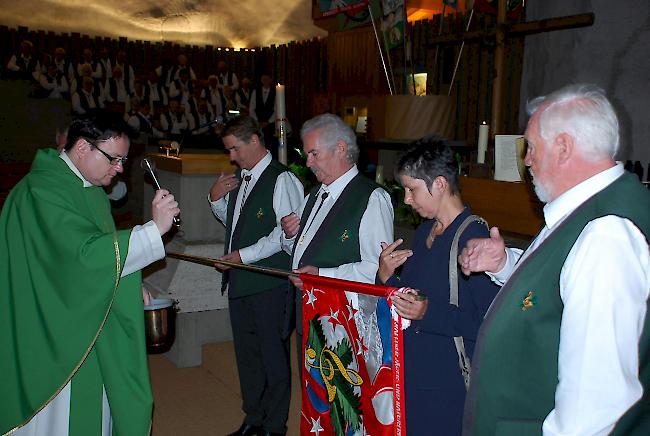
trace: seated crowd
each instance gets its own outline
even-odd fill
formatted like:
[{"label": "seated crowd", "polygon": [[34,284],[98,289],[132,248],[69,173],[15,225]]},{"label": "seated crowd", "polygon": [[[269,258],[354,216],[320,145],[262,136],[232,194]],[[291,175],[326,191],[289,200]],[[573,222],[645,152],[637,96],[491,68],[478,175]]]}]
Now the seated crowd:
[{"label": "seated crowd", "polygon": [[162,139],[177,140],[183,139],[199,147],[209,147],[219,132],[219,128],[228,120],[240,114],[248,114],[259,121],[271,137],[274,133],[275,109],[275,92],[270,74],[263,74],[257,87],[246,77],[239,79],[237,74],[231,71],[225,61],[218,62],[216,71],[204,78],[198,77],[185,54],[179,54],[175,63],[170,59],[164,59],[161,65],[150,71],[136,71],[129,62],[126,51],[120,50],[112,56],[107,48],[101,48],[97,58],[90,48],[84,48],[77,63],[72,62],[63,47],[57,47],[53,53],[38,55],[30,41],[23,40],[19,52],[11,56],[6,65],[4,78],[26,80],[31,83],[31,96],[38,98],[65,99],[69,101],[73,118],[101,110],[123,113],[127,123],[140,134],[145,141]]}]

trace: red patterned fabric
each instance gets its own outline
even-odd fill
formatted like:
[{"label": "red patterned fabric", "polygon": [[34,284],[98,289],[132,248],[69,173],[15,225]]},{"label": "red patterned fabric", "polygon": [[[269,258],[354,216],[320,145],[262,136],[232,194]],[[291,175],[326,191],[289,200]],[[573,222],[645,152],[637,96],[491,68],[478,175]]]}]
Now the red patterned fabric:
[{"label": "red patterned fabric", "polygon": [[371,339],[361,336],[357,324],[360,315],[357,307],[353,307],[346,296],[345,291],[382,297],[386,297],[399,290],[395,288],[334,279],[303,274],[303,340],[302,395],[301,434],[310,435],[350,435],[371,434],[375,436],[406,435],[404,404],[402,358],[403,354],[402,335],[402,318],[391,316],[389,299],[380,297],[376,310],[377,326],[383,346],[378,347],[368,344],[369,339],[374,344],[379,343],[376,338]]}]

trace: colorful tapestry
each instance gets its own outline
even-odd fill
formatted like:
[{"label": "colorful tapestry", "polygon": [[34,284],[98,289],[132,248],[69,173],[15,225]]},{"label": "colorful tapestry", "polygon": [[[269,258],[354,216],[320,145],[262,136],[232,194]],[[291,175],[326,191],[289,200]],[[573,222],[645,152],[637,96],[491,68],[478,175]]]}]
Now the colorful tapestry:
[{"label": "colorful tapestry", "polygon": [[362,9],[366,8],[368,4],[368,0],[319,0],[319,5],[321,12],[323,16],[327,16],[345,12],[354,15]]},{"label": "colorful tapestry", "polygon": [[402,45],[404,40],[405,17],[404,0],[382,0],[382,11],[383,11],[381,28],[384,36],[386,47],[389,50]]},{"label": "colorful tapestry", "polygon": [[301,434],[321,436],[328,435],[346,436],[361,435],[385,436],[406,434],[404,404],[402,358],[403,354],[402,329],[406,321],[396,315],[392,315],[389,301],[386,297],[403,289],[372,285],[303,274],[303,349]]}]

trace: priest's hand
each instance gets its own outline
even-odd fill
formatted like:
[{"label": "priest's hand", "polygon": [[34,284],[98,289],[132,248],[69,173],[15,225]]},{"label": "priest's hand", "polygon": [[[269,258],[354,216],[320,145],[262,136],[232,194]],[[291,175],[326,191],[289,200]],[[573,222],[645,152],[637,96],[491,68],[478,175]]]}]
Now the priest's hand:
[{"label": "priest's hand", "polygon": [[172,225],[174,216],[180,214],[180,210],[177,202],[174,198],[174,196],[164,189],[157,190],[152,202],[152,214],[153,220],[162,236],[169,231]]},{"label": "priest's hand", "polygon": [[[240,258],[239,250],[235,250],[235,251],[229,253],[218,258],[218,260],[223,260],[236,263],[242,263],[241,256]],[[217,262],[214,266],[215,266],[215,268],[222,272],[231,268],[232,267]]]},{"label": "priest's hand", "polygon": [[[302,274],[304,273],[318,276],[319,272],[318,268],[310,265],[294,270],[293,272],[297,274]],[[289,279],[291,282],[297,289],[302,290],[303,288],[303,283],[298,275],[289,275]]]},{"label": "priest's hand", "polygon": [[221,174],[217,179],[211,188],[210,193],[210,201],[216,201],[222,198],[231,191],[239,186],[239,179],[233,174],[229,174],[225,175]]},{"label": "priest's hand", "polygon": [[281,219],[281,226],[286,238],[289,239],[293,238],[298,232],[300,225],[300,219],[296,213],[292,213],[282,218]]},{"label": "priest's hand", "polygon": [[428,300],[425,298],[418,298],[419,293],[416,290],[410,289],[405,292],[395,292],[390,298],[397,312],[401,317],[412,320],[419,320],[423,318],[428,306]]},{"label": "priest's hand", "polygon": [[381,242],[382,251],[379,258],[379,262],[378,277],[382,283],[386,283],[390,277],[394,274],[396,269],[405,263],[408,258],[413,255],[412,250],[396,250],[396,248],[404,242],[401,238],[388,245],[386,242]]},{"label": "priest's hand", "polygon": [[504,266],[507,259],[507,255],[505,251],[505,244],[504,240],[501,236],[497,227],[490,228],[490,238],[470,239],[457,258],[462,272],[467,276],[473,272],[488,272],[495,273],[501,270]]}]

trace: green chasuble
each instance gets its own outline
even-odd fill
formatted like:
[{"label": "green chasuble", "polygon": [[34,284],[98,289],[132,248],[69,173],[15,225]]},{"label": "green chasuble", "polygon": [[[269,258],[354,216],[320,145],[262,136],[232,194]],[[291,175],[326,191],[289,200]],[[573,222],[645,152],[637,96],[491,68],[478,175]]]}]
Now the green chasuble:
[{"label": "green chasuble", "polygon": [[0,435],[25,424],[57,395],[71,379],[70,435],[97,435],[101,433],[102,384],[110,405],[114,435],[147,435],[150,431],[152,402],[145,346],[141,278],[139,272],[120,279],[131,231],[116,231],[106,194],[101,187],[83,187],[83,183],[58,155],[56,150],[50,149],[37,152],[30,173],[10,192],[0,217],[0,351]]},{"label": "green chasuble", "polygon": [[[586,225],[597,218],[610,215],[626,218],[633,222],[646,237],[650,239],[650,196],[633,175],[626,173],[582,204],[561,223],[517,268],[496,297],[481,326],[472,364],[472,379],[465,407],[463,435],[510,435],[517,436],[540,435],[544,419],[554,407],[555,393],[558,382],[558,361],[563,305],[560,295],[560,275],[567,256]],[[642,336],[639,342],[639,377],[644,389],[644,395],[618,422],[612,433],[618,435],[650,435],[650,405],[648,391],[650,387],[650,313],[648,310]],[[580,377],[578,373],[567,377]]]}]

